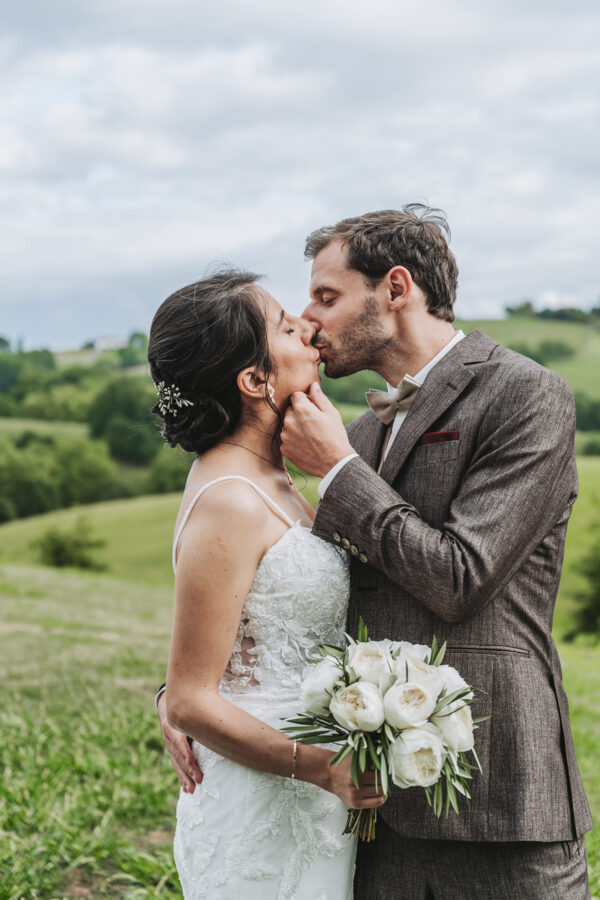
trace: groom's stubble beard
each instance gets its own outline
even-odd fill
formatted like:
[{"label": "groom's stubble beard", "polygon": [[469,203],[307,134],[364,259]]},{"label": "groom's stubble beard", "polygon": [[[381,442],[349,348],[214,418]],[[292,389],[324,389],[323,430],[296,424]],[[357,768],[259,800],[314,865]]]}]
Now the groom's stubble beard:
[{"label": "groom's stubble beard", "polygon": [[317,334],[314,341],[328,350],[328,358],[324,362],[324,374],[330,378],[341,378],[362,370],[376,368],[381,360],[394,346],[394,339],[386,334],[381,322],[375,294],[371,293],[365,296],[364,306],[355,319],[346,326],[346,330],[335,345],[330,341]]}]

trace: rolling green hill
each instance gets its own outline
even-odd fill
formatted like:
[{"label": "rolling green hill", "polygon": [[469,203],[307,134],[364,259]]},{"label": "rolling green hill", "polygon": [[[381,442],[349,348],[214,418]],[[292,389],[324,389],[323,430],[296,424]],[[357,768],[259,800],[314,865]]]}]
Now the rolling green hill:
[{"label": "rolling green hill", "polygon": [[567,344],[573,348],[575,356],[549,365],[563,377],[573,392],[581,391],[596,399],[600,398],[600,332],[589,325],[567,322],[563,322],[526,317],[512,317],[500,320],[457,320],[456,325],[468,333],[481,327],[489,336],[504,346],[528,345],[534,350],[542,341],[555,341]]},{"label": "rolling green hill", "polygon": [[[31,545],[49,527],[71,527],[80,515],[84,514],[92,523],[94,534],[106,542],[105,547],[96,554],[107,566],[107,574],[126,581],[157,586],[172,584],[171,545],[174,524],[179,503],[179,494],[168,494],[113,501],[48,513],[44,515],[14,521],[0,526],[0,563],[36,565],[37,552]],[[580,493],[569,527],[564,568],[556,614],[555,629],[560,636],[567,628],[576,593],[583,583],[576,567],[591,545],[600,541],[600,458],[583,458],[579,461]],[[316,479],[301,475],[297,477],[297,485],[310,502],[316,503]]]}]

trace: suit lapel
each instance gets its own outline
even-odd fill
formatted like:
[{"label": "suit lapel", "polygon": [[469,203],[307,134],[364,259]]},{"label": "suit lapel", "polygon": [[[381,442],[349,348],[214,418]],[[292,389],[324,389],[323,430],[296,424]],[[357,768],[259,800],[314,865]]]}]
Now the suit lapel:
[{"label": "suit lapel", "polygon": [[475,376],[470,364],[486,360],[497,344],[481,331],[477,330],[466,336],[434,367],[428,375],[405,419],[401,426],[380,472],[381,477],[391,484],[418,440],[428,429],[456,400]]},{"label": "suit lapel", "polygon": [[378,466],[383,442],[388,428],[369,410],[360,420],[352,424],[349,434],[352,445],[369,466],[376,470]]}]

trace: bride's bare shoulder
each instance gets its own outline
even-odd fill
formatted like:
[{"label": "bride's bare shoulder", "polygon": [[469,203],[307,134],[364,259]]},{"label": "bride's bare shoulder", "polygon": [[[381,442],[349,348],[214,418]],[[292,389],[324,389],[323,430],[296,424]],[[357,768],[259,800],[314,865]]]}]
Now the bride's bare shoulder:
[{"label": "bride's bare shoulder", "polygon": [[176,523],[176,529],[193,502],[193,506],[188,517],[189,524],[222,526],[228,523],[242,524],[251,527],[257,527],[263,524],[268,514],[268,509],[256,490],[244,478],[213,466],[204,467],[200,464],[195,464],[190,471],[181,501]]}]

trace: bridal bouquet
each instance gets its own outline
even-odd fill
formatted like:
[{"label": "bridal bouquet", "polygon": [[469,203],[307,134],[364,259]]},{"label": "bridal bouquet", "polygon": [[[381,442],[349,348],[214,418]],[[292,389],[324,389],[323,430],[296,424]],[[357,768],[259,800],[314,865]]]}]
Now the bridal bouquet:
[{"label": "bridal bouquet", "polygon": [[[434,636],[431,647],[402,641],[370,641],[361,617],[356,641],[347,634],[345,648],[321,645],[319,649],[322,658],[302,682],[303,715],[284,720],[293,724],[283,729],[291,738],[307,744],[341,743],[330,764],[338,764],[352,753],[351,772],[354,783],[359,787],[359,773],[371,769],[375,770],[376,789],[388,796],[390,779],[399,788],[422,787],[436,816],[440,816],[445,806],[446,817],[451,807],[458,814],[457,794],[470,799],[469,783],[472,771],[481,767],[474,748],[474,731],[481,719],[472,719],[470,706],[475,700],[472,689],[454,668],[443,664],[446,643],[440,648]],[[350,810],[344,833],[356,833],[360,839],[370,841],[375,835],[376,810]],[[466,757],[472,752],[475,765]]]}]

